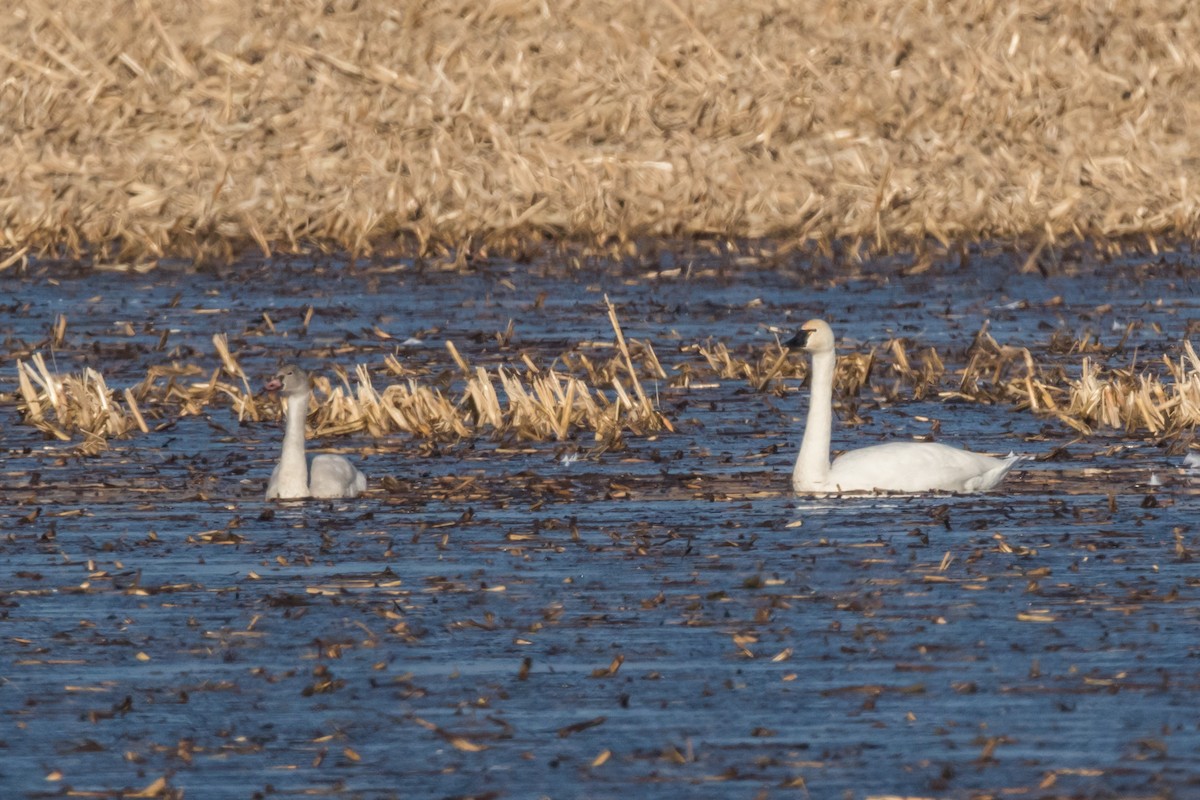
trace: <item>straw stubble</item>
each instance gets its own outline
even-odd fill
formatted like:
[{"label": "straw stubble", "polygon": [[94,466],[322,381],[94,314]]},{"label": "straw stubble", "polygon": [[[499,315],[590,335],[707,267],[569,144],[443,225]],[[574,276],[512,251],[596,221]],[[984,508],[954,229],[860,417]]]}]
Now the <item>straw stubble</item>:
[{"label": "straw stubble", "polygon": [[1107,241],[1195,236],[1199,213],[1200,29],[1186,1],[1137,4],[883,0],[879,3],[662,1],[549,4],[527,0],[406,4],[254,2],[130,4],[108,0],[78,5],[29,0],[14,4],[0,22],[0,270],[38,252],[146,262],[166,254],[208,259],[326,247],[352,253],[526,252],[550,240],[628,253],[642,237],[776,237],[787,245],[831,252],[838,241],[879,252],[985,240],[1022,240],[1034,250],[1083,237]]}]

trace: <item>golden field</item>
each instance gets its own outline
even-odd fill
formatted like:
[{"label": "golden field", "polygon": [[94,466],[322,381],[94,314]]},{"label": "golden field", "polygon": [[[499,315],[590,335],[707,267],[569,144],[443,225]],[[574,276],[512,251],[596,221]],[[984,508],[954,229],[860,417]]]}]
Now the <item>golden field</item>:
[{"label": "golden field", "polygon": [[196,2],[16,0],[0,22],[0,266],[38,254],[148,263],[163,255],[204,260],[322,248],[352,254],[525,253],[551,242],[626,254],[645,238],[771,239],[783,248],[829,252],[836,242],[860,252],[926,251],[985,239],[1035,249],[1089,238],[1105,244],[1173,242],[1196,237],[1200,213],[1200,26],[1187,1],[1139,3],[1025,0],[721,2],[717,0],[330,2],[219,0]]}]

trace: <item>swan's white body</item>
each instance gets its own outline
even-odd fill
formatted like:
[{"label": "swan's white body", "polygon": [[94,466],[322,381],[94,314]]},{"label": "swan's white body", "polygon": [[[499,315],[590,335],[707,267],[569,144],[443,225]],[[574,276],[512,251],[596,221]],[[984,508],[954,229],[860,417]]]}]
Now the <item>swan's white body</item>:
[{"label": "swan's white body", "polygon": [[833,334],[828,324],[820,320],[811,320],[804,325],[794,341],[810,352],[812,359],[810,404],[802,443],[792,476],[793,491],[803,494],[827,494],[849,492],[886,492],[911,494],[935,491],[968,492],[986,491],[996,486],[1023,457],[1013,455],[1000,459],[936,443],[898,442],[872,446],[847,452],[830,463],[833,377],[836,359]]},{"label": "swan's white body", "polygon": [[286,366],[267,385],[267,390],[282,390],[287,398],[286,425],[281,456],[271,475],[266,492],[266,499],[341,498],[357,497],[366,487],[366,476],[345,458],[337,455],[318,455],[313,457],[310,469],[305,450],[305,428],[309,398],[309,380],[307,374],[296,366]]}]

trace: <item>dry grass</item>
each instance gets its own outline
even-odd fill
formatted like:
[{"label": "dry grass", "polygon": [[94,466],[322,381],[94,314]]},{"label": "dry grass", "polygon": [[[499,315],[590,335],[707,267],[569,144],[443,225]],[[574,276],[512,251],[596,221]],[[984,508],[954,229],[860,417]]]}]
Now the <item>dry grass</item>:
[{"label": "dry grass", "polygon": [[[463,388],[458,400],[413,378],[377,390],[369,367],[359,364],[354,371],[355,387],[347,374],[337,367],[337,383],[322,375],[314,377],[314,402],[310,404],[309,428],[317,436],[336,436],[364,432],[376,437],[401,432],[428,439],[455,440],[480,435],[536,441],[569,439],[581,431],[590,431],[601,447],[609,447],[624,434],[645,435],[672,428],[644,388],[614,308],[606,299],[616,355],[607,364],[596,365],[584,358],[590,379],[536,366],[526,355],[520,365],[496,367],[494,375],[482,367],[472,368],[450,340],[445,343],[450,355],[463,373]],[[97,371],[87,367],[80,375],[59,376],[36,352],[29,363],[17,360],[20,398],[19,409],[25,421],[64,442],[77,432],[85,435],[84,453],[102,452],[107,439],[150,430],[146,421],[198,415],[211,406],[230,405],[240,421],[280,420],[284,402],[261,402],[223,334],[213,336],[213,345],[221,366],[208,374],[199,365],[153,367],[139,384],[117,395]],[[653,365],[653,377],[666,377],[649,343],[635,342],[641,361]],[[404,375],[404,366],[391,355],[384,363],[385,374]]]},{"label": "dry grass", "polygon": [[627,253],[640,236],[778,237],[786,247],[883,251],[985,240],[1024,241],[1035,249],[1084,237],[1106,240],[1195,237],[1200,216],[1200,23],[1186,0],[1107,4],[1068,0],[839,3],[817,0],[728,4],[714,0],[550,4],[531,0],[441,1],[398,6],[348,2],[82,3],[18,0],[0,20],[0,270],[38,252],[145,263],[165,254],[224,259],[249,246],[270,253],[320,247],[366,253],[524,251],[550,239]]},{"label": "dry grass", "polygon": [[[728,347],[722,342],[713,342],[695,347],[695,351],[706,360],[708,368],[720,379],[745,379],[755,391],[765,391],[786,378],[802,378],[807,372],[802,363],[789,359],[789,350],[777,344],[769,345],[749,360],[739,358],[729,351]],[[681,373],[675,385],[688,386],[692,379],[692,371],[680,369],[689,365],[683,364],[677,367]]]},{"label": "dry grass", "polygon": [[[400,432],[427,439],[456,440],[479,435],[537,441],[570,439],[582,431],[591,432],[602,447],[609,447],[624,434],[647,435],[674,428],[642,380],[662,381],[673,391],[703,392],[729,380],[744,381],[754,392],[786,393],[807,376],[808,361],[776,341],[735,352],[720,341],[680,346],[670,379],[650,341],[626,340],[614,305],[605,297],[607,316],[615,338],[610,342],[583,342],[543,369],[526,352],[507,364],[473,367],[451,340],[445,342],[448,359],[459,372],[457,396],[452,395],[453,369],[441,371],[430,383],[391,353],[375,371],[360,362],[352,376],[336,365],[335,380],[317,374],[308,427],[319,437],[363,433],[377,437]],[[985,322],[953,371],[933,346],[911,353],[908,339],[892,339],[865,352],[845,351],[838,358],[833,384],[845,420],[856,421],[858,403],[867,392],[873,402],[890,403],[931,398],[1003,405],[1055,418],[1084,436],[1102,428],[1175,436],[1200,424],[1200,357],[1186,339],[1177,362],[1168,355],[1142,368],[1111,365],[1124,351],[1132,324],[1116,347],[1105,349],[1088,334],[1075,341],[1057,334],[1036,356],[1029,348],[1002,345],[992,337]],[[161,428],[213,406],[229,405],[241,421],[280,420],[283,402],[262,402],[223,333],[211,337],[218,367],[178,364],[151,367],[141,382],[120,392],[110,389],[101,373],[91,368],[63,377],[37,352],[16,361],[20,412],[25,422],[62,441],[71,441],[75,432],[84,434],[83,452],[102,452],[108,438],[149,431],[148,419]],[[62,345],[68,322],[59,314],[45,342],[53,349]],[[612,351],[607,359],[590,359],[583,349]],[[378,390],[374,382],[382,376],[401,379]],[[512,337],[512,325],[497,338]]]},{"label": "dry grass", "polygon": [[1200,359],[1189,341],[1184,341],[1184,355],[1176,362],[1164,354],[1162,360],[1169,382],[1152,373],[1132,369],[1103,369],[1084,357],[1080,379],[1071,382],[1068,415],[1091,426],[1130,431],[1146,430],[1153,434],[1171,434],[1185,428],[1191,430],[1200,424]]},{"label": "dry grass", "polygon": [[[446,347],[462,372],[461,390],[453,396],[412,376],[376,389],[379,372],[395,375],[404,370],[391,356],[377,373],[359,363],[352,378],[338,368],[336,381],[317,375],[309,421],[310,432],[323,437],[362,433],[377,437],[400,432],[435,441],[485,436],[534,441],[567,440],[586,430],[604,447],[628,433],[639,436],[674,430],[672,424],[646,392],[628,347],[618,338],[616,357],[599,365],[579,353],[563,359],[567,370],[541,369],[530,361],[493,368],[472,367],[449,341]],[[857,404],[867,394],[882,404],[931,397],[1004,405],[1057,419],[1083,436],[1104,429],[1175,437],[1200,425],[1200,357],[1187,341],[1177,362],[1167,355],[1143,368],[1102,366],[1086,355],[1075,368],[1036,359],[1029,349],[999,345],[984,328],[978,333],[964,366],[950,372],[935,348],[924,348],[915,359],[909,356],[906,341],[897,339],[863,353],[843,353],[839,358],[834,387],[845,421],[855,422]],[[25,422],[64,442],[81,432],[83,453],[101,453],[107,439],[159,427],[169,427],[179,417],[201,414],[210,407],[229,406],[242,421],[281,420],[284,407],[256,395],[221,337],[214,337],[223,366],[207,374],[198,366],[153,367],[138,385],[117,392],[108,387],[102,374],[88,367],[79,374],[60,376],[36,352],[28,362],[17,360],[20,411]],[[673,365],[672,389],[701,393],[725,380],[743,381],[755,391],[782,393],[807,375],[807,363],[773,342],[741,359],[720,342],[681,348],[692,360]],[[638,343],[645,359],[663,371],[648,342]],[[226,379],[228,373],[241,376],[242,386]]]},{"label": "dry grass", "polygon": [[[1053,342],[1071,358],[1084,352],[1081,362],[1065,363],[1048,352],[1037,357],[1029,348],[1001,345],[989,334],[987,323],[976,333],[963,366],[951,372],[936,349],[928,346],[912,357],[905,339],[894,339],[864,352],[840,352],[833,386],[846,422],[856,421],[856,404],[868,391],[877,402],[892,403],[929,397],[1008,406],[1056,419],[1083,436],[1103,429],[1175,437],[1200,425],[1200,359],[1189,341],[1182,342],[1183,355],[1174,361],[1168,354],[1142,368],[1108,366],[1106,361],[1120,357],[1121,347],[1113,348],[1107,357],[1088,337],[1072,342]],[[789,390],[786,381],[803,380],[807,375],[807,360],[774,343],[748,350],[745,358],[730,351],[725,344],[717,342],[683,348],[700,358],[674,365],[672,385],[699,391],[716,386],[710,381],[743,380],[753,391],[781,393]]]},{"label": "dry grass", "polygon": [[149,432],[132,390],[123,391],[124,404],[108,386],[100,373],[90,368],[77,375],[60,377],[51,371],[40,354],[34,354],[30,364],[17,359],[18,386],[23,400],[22,410],[25,420],[59,441],[70,441],[72,431],[84,432],[86,438],[81,448],[85,453],[93,454],[103,451],[107,438],[122,436],[134,430]]},{"label": "dry grass", "polygon": [[[671,427],[634,379],[632,394],[621,380],[613,380],[611,397],[600,387],[590,387],[583,379],[551,369],[528,372],[520,368],[474,369],[457,400],[414,379],[377,389],[369,369],[360,363],[355,370],[355,387],[347,379],[336,385],[323,375],[314,379],[314,400],[310,406],[309,429],[316,436],[337,436],[358,433],[380,436],[401,432],[428,439],[455,440],[484,434],[535,441],[569,439],[582,430],[592,432],[597,442],[610,444],[624,434],[646,435]],[[206,380],[183,384],[168,369],[154,368],[139,385],[119,393],[109,389],[101,373],[89,368],[77,375],[60,376],[47,369],[41,354],[34,354],[32,364],[18,361],[20,396],[18,406],[25,422],[62,441],[71,441],[75,432],[85,435],[85,453],[100,452],[106,439],[150,430],[146,422],[195,415],[213,407],[230,406],[241,420],[261,421],[282,419],[282,404],[267,403],[242,387],[220,380],[218,371]]]}]

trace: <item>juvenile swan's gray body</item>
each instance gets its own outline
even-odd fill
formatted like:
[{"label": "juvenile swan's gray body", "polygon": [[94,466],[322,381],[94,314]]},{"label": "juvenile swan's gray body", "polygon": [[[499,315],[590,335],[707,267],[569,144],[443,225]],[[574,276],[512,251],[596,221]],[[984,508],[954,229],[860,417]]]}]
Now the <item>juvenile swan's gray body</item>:
[{"label": "juvenile swan's gray body", "polygon": [[305,450],[305,428],[310,391],[308,374],[298,367],[289,365],[282,368],[266,385],[267,391],[281,391],[286,399],[286,425],[281,456],[271,475],[266,493],[266,499],[339,498],[355,497],[366,489],[366,477],[350,461],[339,455],[316,455],[312,460],[310,469]]},{"label": "juvenile swan's gray body", "polygon": [[936,443],[898,442],[872,446],[846,452],[830,464],[833,377],[836,360],[833,331],[823,320],[809,320],[789,344],[801,346],[811,354],[812,365],[810,402],[803,439],[792,477],[793,491],[803,494],[828,494],[846,492],[871,492],[918,493],[934,491],[969,492],[985,491],[996,486],[1022,457],[1011,455],[1003,460]]}]

